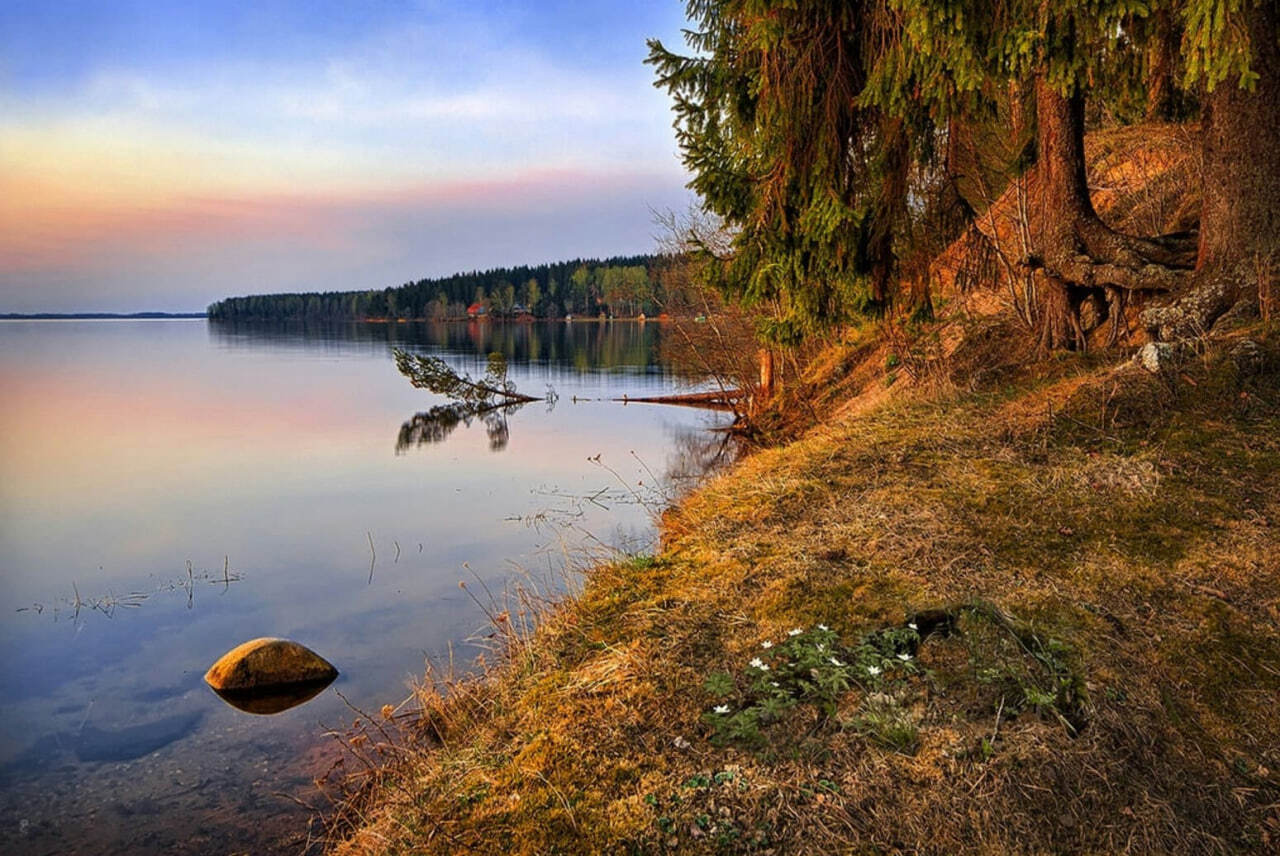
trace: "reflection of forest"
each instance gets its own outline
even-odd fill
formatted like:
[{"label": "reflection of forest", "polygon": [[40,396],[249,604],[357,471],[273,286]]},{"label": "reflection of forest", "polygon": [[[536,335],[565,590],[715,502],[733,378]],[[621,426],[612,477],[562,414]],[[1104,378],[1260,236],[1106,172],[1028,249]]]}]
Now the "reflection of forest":
[{"label": "reflection of forest", "polygon": [[266,345],[274,347],[305,347],[313,351],[319,344],[340,351],[382,352],[392,346],[417,347],[463,355],[472,354],[482,361],[491,352],[503,353],[512,365],[533,365],[573,374],[621,369],[652,374],[677,374],[676,368],[662,358],[660,346],[665,324],[658,322],[608,321],[501,322],[497,321],[378,323],[355,322],[234,322],[209,320],[209,332],[214,339],[229,345]]},{"label": "reflection of forest", "polygon": [[502,451],[509,443],[509,429],[507,415],[521,409],[522,404],[479,405],[459,403],[434,406],[428,411],[417,413],[400,427],[396,443],[396,454],[402,454],[410,449],[444,441],[460,425],[469,426],[478,418],[484,426],[490,442],[490,451]]},{"label": "reflection of forest", "polygon": [[713,474],[737,460],[742,451],[741,445],[736,435],[726,430],[713,430],[703,427],[685,425],[674,428],[670,434],[671,450],[667,459],[664,475],[672,493],[676,496],[682,495],[704,477]]}]

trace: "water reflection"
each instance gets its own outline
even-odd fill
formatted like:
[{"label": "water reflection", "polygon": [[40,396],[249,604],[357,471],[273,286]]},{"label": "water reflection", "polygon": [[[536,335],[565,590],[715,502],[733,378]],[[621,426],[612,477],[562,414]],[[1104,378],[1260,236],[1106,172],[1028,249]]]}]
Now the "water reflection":
[{"label": "water reflection", "polygon": [[394,346],[413,346],[430,351],[486,359],[490,353],[502,353],[513,366],[537,366],[550,378],[602,373],[649,373],[670,374],[678,370],[663,358],[659,344],[663,325],[653,322],[593,321],[504,323],[492,321],[369,323],[239,322],[209,321],[209,336],[215,344],[234,348],[251,342],[254,347],[350,352],[385,353]]},{"label": "water reflection", "polygon": [[727,430],[711,430],[701,427],[680,426],[672,429],[670,434],[671,450],[667,460],[666,481],[672,491],[679,492],[689,485],[732,464],[743,453],[738,436]]},{"label": "water reflection", "polygon": [[300,705],[314,698],[335,680],[335,676],[320,680],[283,685],[264,690],[222,690],[210,688],[216,695],[232,707],[251,714],[266,715],[276,714]]},{"label": "water reflection", "polygon": [[496,452],[506,448],[510,439],[510,431],[507,417],[522,408],[524,403],[482,405],[454,403],[433,407],[427,411],[418,413],[402,425],[397,435],[396,454],[402,454],[415,447],[443,442],[460,425],[469,427],[476,418],[483,424],[488,437],[490,450]]},{"label": "water reflection", "polygon": [[[726,418],[683,408],[619,405],[607,398],[678,393],[678,380],[659,358],[662,324],[482,324],[214,325],[166,322],[0,323],[0,519],[0,646],[8,655],[0,659],[0,853],[125,853],[274,852],[273,822],[305,829],[303,810],[274,793],[301,794],[322,764],[313,753],[322,727],[345,721],[350,711],[332,687],[275,716],[248,717],[211,696],[198,678],[235,641],[264,635],[303,636],[343,657],[342,694],[363,710],[400,701],[427,656],[466,665],[473,654],[462,646],[485,621],[456,583],[473,572],[496,592],[518,572],[545,571],[549,580],[602,544],[651,549],[653,516],[670,496],[643,505],[635,499],[671,468],[682,482],[702,461],[716,459],[725,437],[705,431]],[[459,412],[448,401],[410,386],[395,369],[390,346],[401,343],[478,376],[493,351],[505,353],[520,390],[555,385],[565,406]],[[568,528],[546,527],[549,508],[572,508]],[[92,413],[92,432],[67,413]]]}]

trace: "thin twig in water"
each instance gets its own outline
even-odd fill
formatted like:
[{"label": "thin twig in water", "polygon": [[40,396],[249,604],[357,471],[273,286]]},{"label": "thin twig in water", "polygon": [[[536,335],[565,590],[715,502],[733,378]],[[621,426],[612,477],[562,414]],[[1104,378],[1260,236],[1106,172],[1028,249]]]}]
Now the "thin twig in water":
[{"label": "thin twig in water", "polygon": [[290,801],[307,810],[318,814],[320,810],[316,807],[295,796],[282,791],[273,791],[271,795]]}]

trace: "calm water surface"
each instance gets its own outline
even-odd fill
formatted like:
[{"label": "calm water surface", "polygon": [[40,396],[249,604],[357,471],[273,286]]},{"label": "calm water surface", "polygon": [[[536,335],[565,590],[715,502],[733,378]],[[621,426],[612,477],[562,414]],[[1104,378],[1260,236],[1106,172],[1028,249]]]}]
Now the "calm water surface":
[{"label": "calm water surface", "polygon": [[[637,551],[652,546],[652,510],[718,455],[720,416],[690,409],[617,403],[601,399],[677,391],[682,385],[659,361],[660,326],[633,323],[389,325],[222,327],[199,321],[0,322],[0,780],[0,853],[104,853],[299,852],[309,813],[286,795],[313,800],[309,784],[334,758],[322,734],[351,725],[352,716],[338,692],[365,711],[404,700],[426,657],[470,661],[478,651],[465,642],[484,626],[483,614],[457,583],[482,579],[497,593],[514,578],[541,586],[559,585],[565,565],[599,542]],[[275,716],[254,716],[232,709],[202,685],[203,670],[238,642],[264,635],[296,638],[336,663],[342,677],[314,701]],[[391,345],[440,356],[477,376],[489,351],[504,352],[520,391],[540,394],[551,385],[560,401],[529,405],[501,420],[452,426],[413,420],[441,400],[410,386],[391,362]]]}]

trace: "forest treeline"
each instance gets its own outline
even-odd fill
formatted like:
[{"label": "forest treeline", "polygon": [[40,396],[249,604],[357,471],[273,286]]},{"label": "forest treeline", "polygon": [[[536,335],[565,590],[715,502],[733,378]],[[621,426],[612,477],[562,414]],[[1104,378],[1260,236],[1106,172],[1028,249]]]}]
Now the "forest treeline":
[{"label": "forest treeline", "polygon": [[523,315],[553,318],[568,314],[624,316],[654,313],[667,299],[662,277],[663,255],[636,255],[495,268],[409,282],[396,287],[359,291],[264,294],[229,298],[210,304],[207,317],[218,320],[290,320],[443,319],[467,317],[469,309],[500,317]]}]

